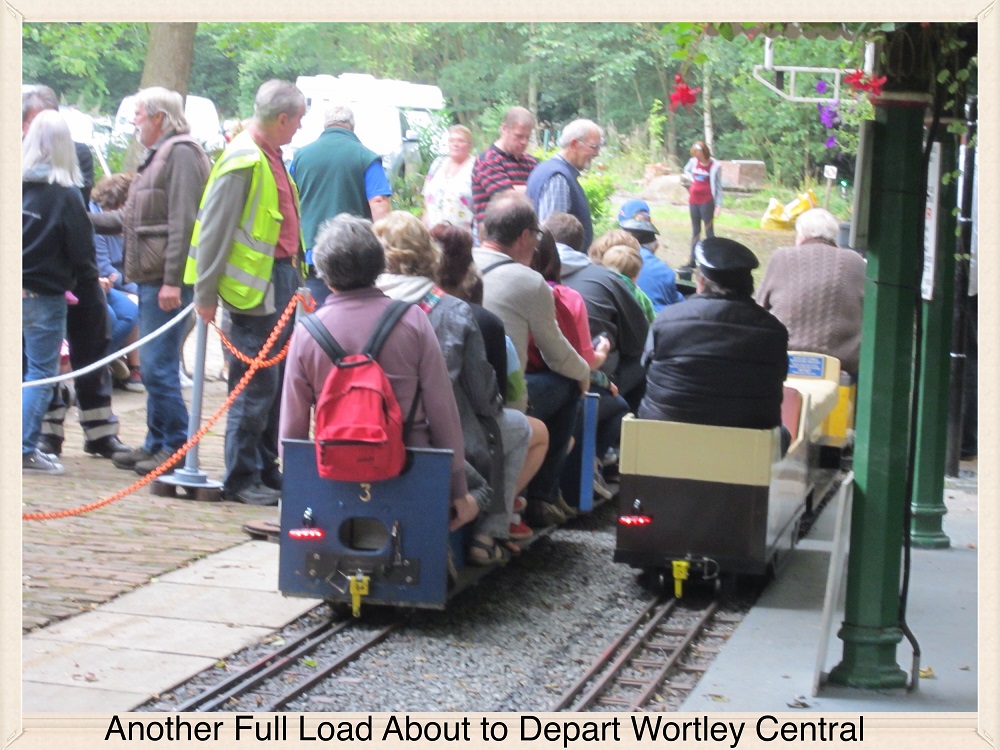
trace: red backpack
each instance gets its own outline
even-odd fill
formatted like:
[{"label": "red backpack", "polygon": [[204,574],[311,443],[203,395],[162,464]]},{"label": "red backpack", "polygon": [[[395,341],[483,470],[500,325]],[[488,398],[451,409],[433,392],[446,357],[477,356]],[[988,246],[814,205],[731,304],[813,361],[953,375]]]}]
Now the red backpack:
[{"label": "red backpack", "polygon": [[397,476],[402,472],[406,459],[404,436],[412,426],[419,390],[415,397],[404,428],[400,407],[387,376],[376,360],[390,332],[409,307],[409,303],[394,300],[381,315],[361,353],[348,355],[314,313],[302,318],[305,328],[317,341],[334,364],[325,381],[315,408],[315,437],[318,474],[325,479],[356,482],[373,482]]}]

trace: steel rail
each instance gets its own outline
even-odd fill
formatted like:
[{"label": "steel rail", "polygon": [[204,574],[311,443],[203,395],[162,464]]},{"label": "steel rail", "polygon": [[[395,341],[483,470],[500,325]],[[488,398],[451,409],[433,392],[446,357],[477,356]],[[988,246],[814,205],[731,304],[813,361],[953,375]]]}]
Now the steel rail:
[{"label": "steel rail", "polygon": [[582,712],[592,705],[614,680],[633,656],[637,652],[665,618],[676,609],[677,600],[672,597],[665,601],[661,599],[657,601],[648,622],[610,665],[605,672],[573,706],[571,710],[575,712]]},{"label": "steel rail", "polygon": [[406,621],[402,619],[383,627],[375,633],[346,653],[340,656],[306,679],[279,696],[265,707],[258,710],[265,712],[277,712],[282,710],[286,705],[306,692],[348,663],[359,657],[364,652],[381,642]]},{"label": "steel rail", "polygon": [[635,617],[573,686],[567,690],[556,704],[550,708],[550,712],[558,712],[564,710],[570,703],[597,674],[607,665],[622,646],[635,632],[643,622],[658,606],[662,606],[662,599],[652,599]]},{"label": "steel rail", "polygon": [[348,620],[338,622],[331,620],[312,628],[274,652],[262,657],[255,662],[179,705],[174,710],[180,713],[190,711],[213,711],[230,699],[246,692],[281,670],[290,662],[309,652],[352,625]]},{"label": "steel rail", "polygon": [[713,617],[719,606],[719,600],[715,599],[704,610],[696,622],[688,631],[681,643],[673,647],[672,653],[648,683],[648,687],[644,690],[640,694],[631,704],[627,711],[636,711],[646,705],[656,690],[660,687],[670,670],[674,668],[684,655],[695,639],[703,630],[707,622]]}]

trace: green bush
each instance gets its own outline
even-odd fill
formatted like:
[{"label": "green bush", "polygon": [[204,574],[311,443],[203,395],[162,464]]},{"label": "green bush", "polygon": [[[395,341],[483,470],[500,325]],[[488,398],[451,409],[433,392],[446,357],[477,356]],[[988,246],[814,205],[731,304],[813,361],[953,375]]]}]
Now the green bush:
[{"label": "green bush", "polygon": [[601,172],[587,172],[579,178],[579,182],[586,195],[591,214],[592,221],[595,227],[606,219],[611,212],[610,199],[615,189],[615,185],[611,177]]}]

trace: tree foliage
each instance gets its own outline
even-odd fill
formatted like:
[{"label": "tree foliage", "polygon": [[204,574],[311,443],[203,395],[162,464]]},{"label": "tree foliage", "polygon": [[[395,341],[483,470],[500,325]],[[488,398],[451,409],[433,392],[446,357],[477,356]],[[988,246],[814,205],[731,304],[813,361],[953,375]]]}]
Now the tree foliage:
[{"label": "tree foliage", "polygon": [[[271,23],[199,23],[195,40],[189,91],[212,98],[224,118],[248,117],[256,88],[268,78],[355,72],[440,85],[454,119],[473,128],[479,147],[495,139],[502,111],[516,103],[533,109],[550,137],[575,117],[590,117],[643,148],[643,158],[686,157],[689,143],[705,136],[704,100],[673,112],[655,109],[654,102],[668,102],[677,73],[693,88],[703,87],[705,70],[711,69],[710,104],[715,151],[723,159],[764,159],[773,178],[794,183],[815,173],[826,159],[825,134],[814,106],[784,102],[751,77],[752,66],[763,62],[763,32],[820,34],[817,39],[776,40],[775,63],[853,68],[860,65],[861,42],[823,39],[822,34],[844,33],[844,24],[762,25],[675,23]],[[149,44],[149,24],[25,24],[23,28],[24,80],[49,83],[69,102],[94,113],[112,113],[123,96],[136,91]],[[663,150],[651,154],[650,144]]]}]

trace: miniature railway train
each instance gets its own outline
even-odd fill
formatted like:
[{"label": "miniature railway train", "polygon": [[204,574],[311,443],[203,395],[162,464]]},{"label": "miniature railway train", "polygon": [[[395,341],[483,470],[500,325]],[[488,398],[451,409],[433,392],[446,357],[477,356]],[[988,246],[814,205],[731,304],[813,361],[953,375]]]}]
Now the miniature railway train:
[{"label": "miniature railway train", "polygon": [[[823,355],[791,352],[782,418],[793,438],[784,457],[780,455],[780,430],[751,430],[640,420],[628,416],[623,423],[620,460],[619,513],[614,560],[647,570],[664,571],[676,580],[768,572],[795,543],[798,522],[816,495],[820,465],[831,449],[837,454],[848,446],[853,414],[853,386],[841,385],[838,360]],[[430,448],[408,449],[408,463],[401,476],[374,483],[336,482],[318,477],[314,445],[311,441],[285,440],[284,449],[285,489],[280,510],[279,590],[287,596],[305,596],[350,606],[357,617],[363,604],[443,609],[451,596],[480,578],[492,568],[464,566],[464,552],[470,527],[448,533],[450,451]],[[583,436],[567,461],[562,487],[565,499],[585,514],[595,509],[592,488],[597,396],[590,394],[582,399]],[[536,539],[552,529],[537,530]]]}]

